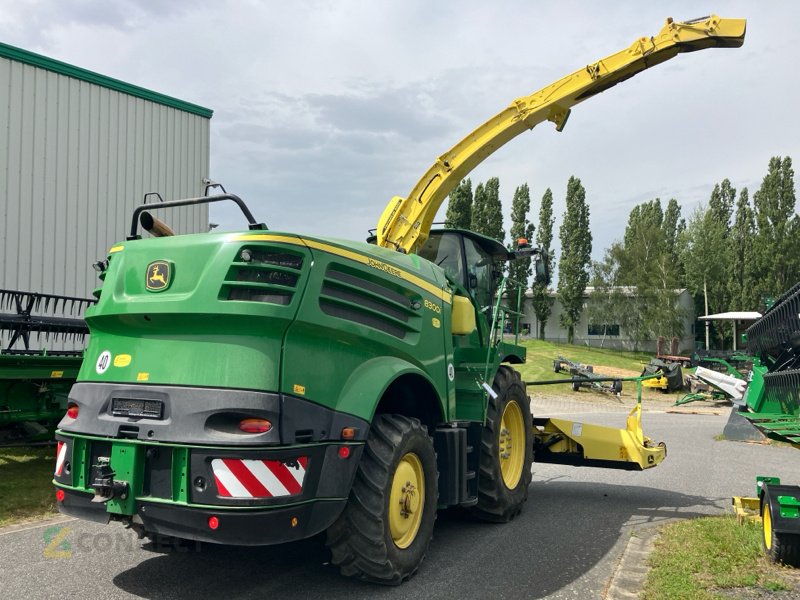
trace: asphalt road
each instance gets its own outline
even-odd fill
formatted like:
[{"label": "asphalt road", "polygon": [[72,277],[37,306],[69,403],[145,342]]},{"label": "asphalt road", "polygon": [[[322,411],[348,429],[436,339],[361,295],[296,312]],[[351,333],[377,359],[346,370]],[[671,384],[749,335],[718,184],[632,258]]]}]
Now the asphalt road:
[{"label": "asphalt road", "polygon": [[[800,456],[793,448],[714,440],[727,422],[727,410],[718,415],[646,413],[645,430],[650,437],[668,443],[669,457],[658,467],[641,473],[535,464],[529,502],[520,517],[505,526],[472,522],[449,512],[440,513],[427,559],[416,577],[398,588],[385,588],[342,578],[328,560],[323,537],[277,547],[251,548],[203,546],[200,551],[157,553],[144,550],[131,532],[115,525],[105,526],[73,520],[0,531],[0,598],[65,598],[69,597],[122,598],[318,598],[355,600],[362,598],[434,599],[443,598],[601,598],[632,531],[674,520],[729,511],[731,495],[752,495],[756,474],[779,475],[789,482],[799,475],[793,467]],[[534,400],[535,412],[618,426],[624,425],[624,412],[610,405],[577,407],[591,412],[573,415],[576,405],[560,402],[544,403]]]}]

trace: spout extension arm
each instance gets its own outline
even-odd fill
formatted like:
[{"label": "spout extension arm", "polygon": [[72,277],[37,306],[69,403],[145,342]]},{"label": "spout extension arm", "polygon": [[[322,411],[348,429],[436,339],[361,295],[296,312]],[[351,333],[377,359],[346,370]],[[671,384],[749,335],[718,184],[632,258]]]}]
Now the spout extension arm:
[{"label": "spout extension arm", "polygon": [[572,106],[680,53],[715,47],[722,48],[740,47],[744,41],[746,23],[745,19],[726,19],[712,15],[686,22],[675,22],[670,18],[656,36],[639,38],[629,47],[589,65],[528,96],[517,99],[510,106],[481,125],[447,152],[438,158],[413,188],[407,198],[394,197],[381,215],[377,230],[377,244],[406,253],[417,251],[426,241],[436,212],[452,189],[480,163],[514,137],[546,120],[554,123],[559,132],[565,125]]}]

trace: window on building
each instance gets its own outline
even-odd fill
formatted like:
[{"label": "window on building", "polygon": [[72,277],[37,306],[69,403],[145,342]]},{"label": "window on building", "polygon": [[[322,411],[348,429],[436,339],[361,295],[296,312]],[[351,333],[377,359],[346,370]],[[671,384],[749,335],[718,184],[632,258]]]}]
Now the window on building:
[{"label": "window on building", "polygon": [[611,324],[607,325],[603,324],[588,324],[588,335],[593,336],[604,336],[602,335],[611,336],[620,336],[620,326],[617,324]]}]

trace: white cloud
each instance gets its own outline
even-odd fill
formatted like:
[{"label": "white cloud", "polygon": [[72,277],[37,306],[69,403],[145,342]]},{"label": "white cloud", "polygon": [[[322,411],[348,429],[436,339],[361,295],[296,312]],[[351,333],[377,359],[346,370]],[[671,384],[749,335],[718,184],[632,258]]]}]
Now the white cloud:
[{"label": "white cloud", "polygon": [[[629,209],[636,203],[656,197],[679,199],[685,216],[725,177],[756,190],[771,155],[800,155],[800,123],[794,111],[799,86],[794,75],[800,5],[791,2],[751,3],[736,1],[715,8],[706,2],[617,3],[571,2],[544,4],[518,0],[490,4],[479,0],[449,2],[340,0],[299,2],[187,2],[72,0],[0,1],[0,26],[6,42],[215,109],[212,130],[212,177],[243,197],[269,226],[315,234],[362,239],[392,195],[405,195],[436,157],[517,96],[528,94],[577,68],[629,45],[637,36],[657,33],[667,15],[681,20],[720,10],[723,16],[748,18],[748,38],[740,50],[711,50],[678,57],[576,107],[565,131],[559,134],[547,123],[513,141],[470,174],[474,183],[498,175],[507,213],[515,186],[530,184],[535,221],[539,199],[547,187],[553,188],[559,220],[568,176],[582,178],[591,209],[596,256],[622,233]],[[232,211],[215,205],[211,219],[224,225],[240,222]]]}]

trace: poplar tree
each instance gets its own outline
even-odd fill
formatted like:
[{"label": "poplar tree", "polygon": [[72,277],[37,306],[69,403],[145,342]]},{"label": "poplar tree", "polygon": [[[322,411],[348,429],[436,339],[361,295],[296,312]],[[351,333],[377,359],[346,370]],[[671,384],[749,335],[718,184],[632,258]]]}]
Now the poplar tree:
[{"label": "poplar tree", "polygon": [[533,308],[539,325],[538,338],[544,340],[546,325],[552,312],[553,300],[549,294],[549,288],[551,284],[555,259],[552,247],[554,219],[553,214],[553,197],[551,191],[548,187],[542,198],[539,213],[539,222],[536,237],[536,245],[547,251],[547,268],[548,278],[544,282],[535,281],[532,288],[532,298]]},{"label": "poplar tree", "polygon": [[[535,226],[527,219],[530,208],[530,196],[529,187],[526,183],[516,188],[512,201],[511,214],[512,223],[510,230],[512,249],[516,248],[520,238],[524,238],[527,242],[531,244]],[[509,278],[521,286],[521,295],[515,287],[511,287],[508,291],[509,306],[516,311],[521,312],[524,305],[525,295],[531,273],[531,258],[523,258],[509,262]]]},{"label": "poplar tree", "polygon": [[592,237],[589,227],[589,210],[585,197],[585,190],[578,178],[571,176],[567,185],[566,208],[560,230],[561,254],[559,265],[558,295],[562,305],[561,325],[567,329],[567,338],[569,343],[574,343],[574,330],[580,319],[583,305],[585,291],[589,278],[589,269],[592,244]]},{"label": "poplar tree", "polygon": [[479,183],[476,189],[472,210],[471,229],[476,232],[499,241],[503,242],[505,235],[503,228],[502,206],[499,195],[499,180],[496,176],[487,180],[485,185]]},{"label": "poplar tree", "polygon": [[[729,271],[728,224],[721,221],[718,206],[713,208],[709,206],[699,206],[693,214],[684,233],[683,250],[684,254],[685,282],[690,292],[703,299],[702,310],[706,315],[727,310],[728,294],[727,278]],[[722,343],[726,329],[724,324],[718,324],[715,328]]]},{"label": "poplar tree", "polygon": [[796,202],[791,158],[775,156],[769,160],[768,174],[764,178],[759,189],[754,195],[754,214],[757,233],[755,240],[754,253],[758,276],[754,284],[756,293],[759,298],[776,297],[788,290],[797,280],[800,269],[800,247],[797,242],[800,231],[800,220],[795,212]]},{"label": "poplar tree", "polygon": [[446,215],[446,228],[469,229],[471,228],[473,197],[471,181],[468,177],[462,181],[449,195],[448,205]]},{"label": "poplar tree", "polygon": [[486,215],[487,196],[484,184],[479,182],[475,189],[470,221],[471,221],[469,229],[477,233],[482,233],[486,227]]},{"label": "poplar tree", "polygon": [[748,189],[744,187],[740,192],[729,237],[730,258],[728,262],[729,270],[727,277],[728,290],[730,299],[730,309],[735,310],[756,310],[759,304],[759,299],[755,290],[757,278],[756,274],[754,252],[755,224],[753,211],[750,205]]}]

